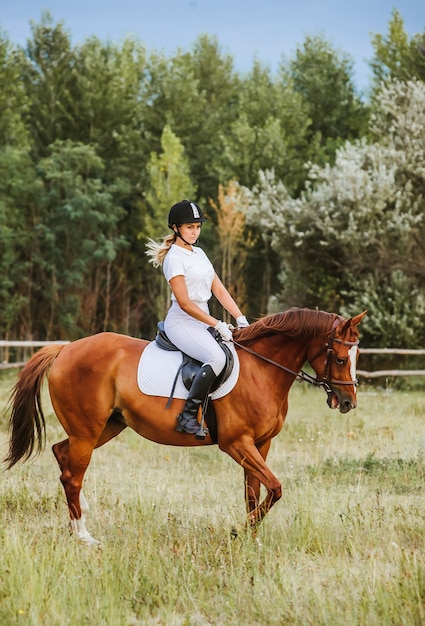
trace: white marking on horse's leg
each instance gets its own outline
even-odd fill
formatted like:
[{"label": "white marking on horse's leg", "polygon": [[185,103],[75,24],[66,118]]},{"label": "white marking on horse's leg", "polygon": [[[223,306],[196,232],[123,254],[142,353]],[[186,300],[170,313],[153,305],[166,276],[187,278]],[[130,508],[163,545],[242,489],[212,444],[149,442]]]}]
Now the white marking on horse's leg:
[{"label": "white marking on horse's leg", "polygon": [[100,542],[93,538],[87,530],[85,524],[85,517],[83,513],[80,519],[71,519],[70,524],[72,532],[77,538],[88,545],[96,545]]},{"label": "white marking on horse's leg", "polygon": [[[350,370],[351,380],[354,381],[356,380],[356,372],[357,350],[358,350],[357,346],[352,346],[349,350],[348,352],[350,361]],[[356,395],[356,388],[354,385],[354,392]]]},{"label": "white marking on horse's leg", "polygon": [[82,489],[81,488],[80,493],[79,499],[80,503],[81,513],[84,514],[88,512],[89,510],[89,506]]},{"label": "white marking on horse's leg", "polygon": [[71,519],[70,524],[72,533],[80,540],[88,545],[95,545],[100,542],[93,538],[87,530],[85,524],[86,513],[88,512],[89,506],[84,494],[81,489],[79,497],[81,512],[81,519]]}]

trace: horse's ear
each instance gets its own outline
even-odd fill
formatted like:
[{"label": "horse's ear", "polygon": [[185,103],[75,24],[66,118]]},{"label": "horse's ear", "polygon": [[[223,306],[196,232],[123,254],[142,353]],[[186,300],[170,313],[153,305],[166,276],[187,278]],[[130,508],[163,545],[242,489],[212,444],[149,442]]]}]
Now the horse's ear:
[{"label": "horse's ear", "polygon": [[352,326],[358,326],[367,313],[369,311],[365,310],[360,314],[352,318],[351,319],[350,321]]},{"label": "horse's ear", "polygon": [[358,325],[366,314],[367,314],[367,310],[362,313],[356,316],[345,321],[340,334],[344,334],[349,331],[350,327]]}]

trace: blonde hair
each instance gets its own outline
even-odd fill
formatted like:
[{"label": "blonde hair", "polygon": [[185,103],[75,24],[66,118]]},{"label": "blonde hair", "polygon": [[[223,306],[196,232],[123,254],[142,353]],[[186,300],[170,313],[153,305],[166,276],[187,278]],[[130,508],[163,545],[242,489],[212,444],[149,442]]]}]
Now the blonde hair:
[{"label": "blonde hair", "polygon": [[176,240],[176,233],[166,235],[161,243],[159,243],[154,240],[149,238],[145,248],[147,248],[146,253],[149,259],[149,262],[156,268],[161,266],[170,248]]}]

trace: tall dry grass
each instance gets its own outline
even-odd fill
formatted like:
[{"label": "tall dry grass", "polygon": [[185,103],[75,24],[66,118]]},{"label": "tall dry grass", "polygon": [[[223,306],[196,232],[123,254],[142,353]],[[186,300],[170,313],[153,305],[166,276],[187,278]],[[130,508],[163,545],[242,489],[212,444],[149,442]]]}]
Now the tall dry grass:
[{"label": "tall dry grass", "polygon": [[[86,477],[85,492],[91,506],[87,528],[101,543],[99,548],[88,548],[69,536],[66,506],[56,463],[49,448],[37,459],[2,474],[0,488],[0,625],[63,626],[70,624],[105,626],[156,625],[230,625],[401,626],[425,624],[425,394],[359,389],[359,408],[345,417],[328,409],[322,392],[297,383],[291,391],[289,417],[281,434],[275,439],[267,462],[283,484],[284,496],[265,519],[256,542],[242,531],[236,539],[231,539],[231,527],[244,527],[243,471],[216,447],[200,449],[162,447],[144,440],[128,430],[95,453]],[[63,434],[54,416],[48,415],[49,444],[60,439]],[[13,374],[0,380],[0,398],[4,403]],[[6,451],[6,422],[3,418],[0,441],[2,457]]]}]

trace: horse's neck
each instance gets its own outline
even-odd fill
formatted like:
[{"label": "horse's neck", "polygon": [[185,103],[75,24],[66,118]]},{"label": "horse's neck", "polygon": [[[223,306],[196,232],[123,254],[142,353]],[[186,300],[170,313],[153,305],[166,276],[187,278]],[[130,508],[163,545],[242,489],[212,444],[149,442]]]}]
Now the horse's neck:
[{"label": "horse's neck", "polygon": [[[299,338],[294,338],[281,335],[272,335],[260,339],[249,346],[250,350],[267,359],[296,372],[300,370],[306,361],[307,349],[307,343]],[[276,369],[280,369],[278,366]]]}]

